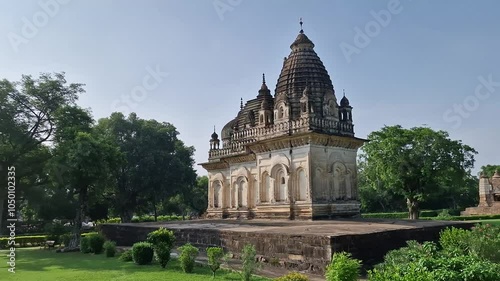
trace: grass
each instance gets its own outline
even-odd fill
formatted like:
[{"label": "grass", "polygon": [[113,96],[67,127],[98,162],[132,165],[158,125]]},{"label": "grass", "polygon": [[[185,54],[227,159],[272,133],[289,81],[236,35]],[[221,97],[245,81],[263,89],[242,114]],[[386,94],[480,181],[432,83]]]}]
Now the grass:
[{"label": "grass", "polygon": [[[237,281],[241,280],[239,274],[222,270],[218,271],[215,279],[212,279],[210,269],[205,266],[197,266],[192,274],[183,273],[179,263],[175,258],[168,263],[167,268],[163,269],[157,264],[139,266],[131,262],[123,262],[118,260],[118,258],[107,258],[102,254],[98,255],[77,253],[55,253],[54,251],[44,250],[37,248],[16,249],[16,263],[15,274],[8,272],[8,266],[5,261],[7,252],[4,250],[0,252],[3,262],[0,263],[0,280],[19,281],[61,281],[65,280],[78,281],[86,281],[90,280],[97,281],[153,281],[160,280],[185,281],[231,280]],[[271,279],[256,277],[252,280],[259,281],[267,281]]]},{"label": "grass", "polygon": [[490,220],[482,220],[476,221],[479,223],[488,224],[500,226],[500,219],[492,219]]}]

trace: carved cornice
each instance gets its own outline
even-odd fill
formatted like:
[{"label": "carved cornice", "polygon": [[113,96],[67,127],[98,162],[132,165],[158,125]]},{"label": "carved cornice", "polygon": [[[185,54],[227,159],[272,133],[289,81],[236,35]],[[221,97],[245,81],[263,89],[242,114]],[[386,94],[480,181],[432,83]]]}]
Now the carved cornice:
[{"label": "carved cornice", "polygon": [[363,145],[367,140],[358,138],[334,135],[330,135],[312,132],[311,132],[298,135],[288,136],[265,140],[253,143],[248,146],[251,151],[255,153],[271,152],[271,151],[295,147],[298,147],[310,144],[332,147],[340,147],[350,149],[357,149]]},{"label": "carved cornice", "polygon": [[230,156],[219,159],[216,160],[218,161],[214,161],[198,164],[200,165],[204,168],[209,171],[229,168],[229,165],[235,163],[239,163],[255,161],[257,156],[253,153],[249,153],[244,155]]}]

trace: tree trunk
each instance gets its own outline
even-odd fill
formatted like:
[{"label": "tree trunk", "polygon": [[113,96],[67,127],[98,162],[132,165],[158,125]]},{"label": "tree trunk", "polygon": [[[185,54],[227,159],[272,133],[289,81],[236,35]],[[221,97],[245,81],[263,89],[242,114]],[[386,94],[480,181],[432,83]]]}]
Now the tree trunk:
[{"label": "tree trunk", "polygon": [[419,210],[418,201],[413,198],[408,198],[407,201],[407,205],[409,212],[409,219],[414,220],[420,219],[419,218]]},{"label": "tree trunk", "polygon": [[83,218],[84,218],[87,207],[88,202],[87,195],[87,191],[88,193],[87,187],[80,189],[79,195],[79,203],[77,208],[76,213],[72,235],[69,245],[66,250],[73,251],[79,249],[80,245],[82,225]]},{"label": "tree trunk", "polygon": [[130,223],[132,218],[133,217],[132,212],[129,211],[131,210],[122,210],[120,213],[121,223]]},{"label": "tree trunk", "polygon": [[157,210],[156,201],[156,197],[154,194],[153,198],[153,202],[154,214],[154,221],[157,222],[157,216],[158,218]]}]

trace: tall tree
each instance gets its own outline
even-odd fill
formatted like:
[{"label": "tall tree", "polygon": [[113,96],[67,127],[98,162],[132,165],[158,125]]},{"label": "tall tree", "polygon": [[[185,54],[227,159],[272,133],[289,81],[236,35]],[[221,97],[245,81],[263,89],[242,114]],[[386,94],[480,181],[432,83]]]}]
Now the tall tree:
[{"label": "tall tree", "polygon": [[134,212],[148,213],[153,212],[157,217],[158,213],[157,207],[167,198],[194,184],[196,176],[192,166],[194,162],[193,158],[194,148],[185,146],[183,142],[177,138],[178,134],[175,127],[169,123],[140,119],[133,113],[126,118],[120,113],[114,113],[108,118],[99,120],[98,130],[104,135],[117,144],[126,159],[116,172],[116,186],[107,193],[113,198],[111,201],[115,209],[120,215],[122,222],[129,222]]},{"label": "tall tree", "polygon": [[465,185],[471,169],[474,164],[474,156],[477,152],[471,147],[462,143],[461,141],[451,140],[445,131],[435,131],[426,127],[417,127],[409,129],[405,129],[398,125],[396,126],[385,126],[379,131],[372,132],[368,137],[370,141],[363,148],[363,153],[361,157],[362,164],[367,180],[374,189],[385,189],[405,197],[410,219],[418,219],[420,203],[425,202],[429,197],[442,192],[443,187],[453,187]]},{"label": "tall tree", "polygon": [[[73,104],[80,94],[84,92],[81,84],[68,84],[62,72],[55,74],[42,74],[37,79],[30,76],[23,76],[19,82],[11,82],[7,80],[0,80],[0,181],[1,185],[0,190],[0,234],[4,229],[3,225],[6,206],[6,171],[8,166],[16,166],[16,181],[20,183],[16,189],[16,197],[24,198],[24,188],[33,187],[31,183],[39,181],[32,179],[37,175],[41,174],[41,168],[51,155],[44,152],[43,144],[51,142],[55,128],[55,121],[54,114],[60,107]],[[25,179],[30,176],[30,180]]]},{"label": "tall tree", "polygon": [[85,217],[88,213],[90,199],[103,193],[111,178],[109,176],[118,164],[121,158],[119,150],[112,142],[93,131],[92,125],[93,121],[88,112],[77,107],[66,107],[61,109],[58,113],[63,116],[57,119],[58,126],[55,137],[55,144],[53,161],[59,167],[65,167],[62,171],[57,171],[61,176],[60,188],[67,190],[72,195],[76,198],[76,205],[74,223],[74,228],[69,246],[71,250],[79,247],[82,222]]}]

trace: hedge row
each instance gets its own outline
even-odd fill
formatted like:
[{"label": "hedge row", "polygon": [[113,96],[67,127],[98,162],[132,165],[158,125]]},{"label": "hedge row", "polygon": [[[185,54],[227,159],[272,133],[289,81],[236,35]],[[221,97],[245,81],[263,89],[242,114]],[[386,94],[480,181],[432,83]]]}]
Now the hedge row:
[{"label": "hedge row", "polygon": [[[383,218],[400,219],[404,219],[409,217],[408,212],[394,212],[392,213],[365,213],[361,215],[364,218]],[[424,210],[420,212],[420,217],[425,218],[435,217],[438,215],[438,211],[432,210]]]},{"label": "hedge row", "polygon": [[[161,215],[157,217],[157,221],[172,221],[183,220],[182,216],[173,215],[167,216],[169,215]],[[131,221],[132,223],[143,222],[154,222],[154,216],[153,216],[145,215],[147,216],[142,216],[138,217],[134,216]],[[119,218],[109,218],[109,219],[98,222],[100,223],[121,223],[121,219]]]},{"label": "hedge row", "polygon": [[[47,239],[48,235],[38,235],[34,236],[17,236],[15,237],[16,247],[39,246],[43,244]],[[0,239],[0,249],[2,249],[7,248],[9,239],[8,237],[3,237],[1,238]],[[82,238],[95,233],[97,232],[91,232],[87,233],[82,233]]]}]

